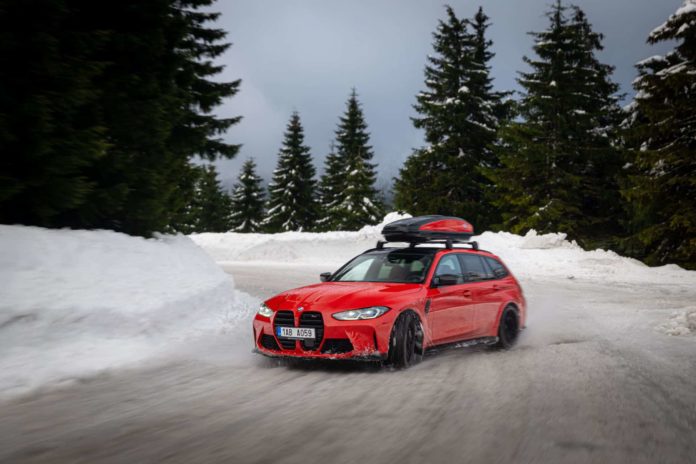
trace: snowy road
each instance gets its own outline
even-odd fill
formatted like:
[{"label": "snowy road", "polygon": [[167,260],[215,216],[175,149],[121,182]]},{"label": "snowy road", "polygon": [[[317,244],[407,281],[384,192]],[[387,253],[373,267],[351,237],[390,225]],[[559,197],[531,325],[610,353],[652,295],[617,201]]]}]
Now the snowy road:
[{"label": "snowy road", "polygon": [[[689,463],[696,457],[696,337],[669,337],[653,329],[669,315],[669,310],[695,304],[696,289],[673,286],[606,286],[561,278],[555,281],[523,281],[530,307],[529,325],[515,350],[495,353],[484,349],[458,349],[429,357],[408,371],[384,371],[347,365],[280,366],[249,353],[250,335],[244,330],[191,345],[172,360],[153,361],[149,367],[114,371],[58,389],[39,392],[0,404],[0,462],[93,463],[97,462],[354,463],[550,462]],[[228,265],[226,270],[234,274],[237,288],[258,297],[317,280],[318,267]]]}]

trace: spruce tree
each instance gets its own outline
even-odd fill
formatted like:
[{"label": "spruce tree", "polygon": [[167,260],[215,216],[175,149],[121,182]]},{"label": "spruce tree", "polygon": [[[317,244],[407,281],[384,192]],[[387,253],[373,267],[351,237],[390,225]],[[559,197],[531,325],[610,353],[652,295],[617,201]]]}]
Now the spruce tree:
[{"label": "spruce tree", "polygon": [[345,172],[345,161],[336,152],[334,140],[330,145],[329,152],[325,160],[325,167],[319,183],[319,193],[318,200],[320,211],[320,216],[317,222],[317,228],[324,231],[333,230],[334,225],[338,222],[334,214],[334,209],[340,201],[340,196],[344,188]]},{"label": "spruce tree", "polygon": [[231,228],[232,203],[231,199],[218,180],[218,172],[213,164],[192,167],[191,172],[193,176],[193,187],[185,209],[176,219],[172,227],[174,231],[183,233],[228,232]]},{"label": "spruce tree", "polygon": [[240,81],[222,82],[214,77],[223,69],[212,61],[227,49],[224,31],[209,26],[219,15],[206,11],[212,0],[183,0],[96,2],[77,0],[39,0],[35,2],[10,2],[0,8],[1,51],[4,57],[13,57],[13,67],[0,70],[0,150],[3,154],[2,185],[0,192],[0,220],[52,227],[108,228],[144,236],[167,228],[186,207],[187,198],[180,187],[182,180],[194,177],[190,160],[197,156],[207,160],[234,156],[239,146],[225,143],[220,135],[239,118],[220,119],[212,112],[225,98],[236,94]]},{"label": "spruce tree", "polygon": [[665,41],[676,41],[676,47],[664,56],[657,55],[638,63],[639,77],[633,82],[637,93],[633,102],[628,137],[635,147],[631,178],[623,192],[632,212],[632,241],[649,264],[677,263],[687,268],[696,269],[696,96],[693,92],[696,88],[696,0],[686,0],[679,9],[649,35],[648,42],[653,44]]},{"label": "spruce tree", "polygon": [[218,179],[218,173],[213,165],[206,165],[201,170],[201,174],[197,182],[196,197],[196,202],[199,207],[197,226],[197,232],[225,232],[231,229],[231,201],[230,197],[224,189]]},{"label": "spruce tree", "polygon": [[256,165],[251,157],[244,163],[236,185],[233,190],[232,197],[232,211],[231,222],[232,230],[239,232],[258,232],[261,227],[261,223],[264,217],[264,191],[261,185],[262,179],[256,175]]},{"label": "spruce tree", "polygon": [[312,163],[309,147],[304,145],[304,133],[298,112],[294,112],[291,117],[286,130],[282,146],[280,150],[277,167],[273,174],[272,182],[269,186],[269,196],[267,208],[267,216],[263,223],[266,229],[271,232],[311,230],[314,226],[317,216],[315,168]]},{"label": "spruce tree", "polygon": [[521,120],[510,123],[502,132],[502,144],[499,151],[502,168],[488,171],[488,175],[496,184],[497,204],[503,212],[504,226],[515,233],[533,228],[541,232],[562,231],[586,245],[607,245],[619,227],[620,200],[618,194],[618,175],[622,162],[622,153],[615,143],[617,129],[621,114],[615,94],[619,87],[609,79],[613,68],[598,61],[594,53],[602,49],[601,34],[593,32],[582,10],[576,7],[567,8],[558,1],[547,14],[550,24],[546,31],[534,33],[536,58],[524,58],[532,71],[520,73],[519,83],[525,90],[519,106]]},{"label": "spruce tree", "polygon": [[0,54],[3,58],[0,77],[0,223],[17,223],[50,227],[67,225],[60,217],[67,211],[73,211],[83,206],[96,187],[95,182],[85,174],[102,157],[109,146],[104,136],[104,126],[100,123],[98,106],[99,92],[93,81],[103,72],[104,63],[93,55],[102,41],[97,31],[75,21],[70,2],[59,0],[45,0],[33,2],[14,1],[3,2],[0,8]]},{"label": "spruce tree", "polygon": [[236,94],[240,81],[222,82],[214,78],[223,68],[212,61],[230,46],[224,42],[225,31],[210,26],[220,15],[203,10],[212,4],[212,0],[164,0],[150,4],[145,8],[136,0],[109,3],[106,13],[101,3],[95,2],[86,12],[95,26],[112,32],[98,55],[109,63],[101,79],[103,118],[112,147],[91,175],[104,189],[104,194],[89,199],[88,220],[100,226],[143,235],[167,227],[189,200],[178,188],[179,179],[188,175],[194,156],[210,162],[219,156],[228,158],[235,155],[239,147],[222,141],[221,135],[240,118],[220,118],[212,112],[223,100]]},{"label": "spruce tree", "polygon": [[321,182],[321,193],[322,207],[325,217],[322,222],[323,228],[343,230],[356,230],[367,224],[374,224],[379,222],[383,215],[383,210],[375,184],[376,178],[375,165],[371,163],[374,154],[369,142],[369,135],[361,106],[354,88],[346,104],[346,111],[340,118],[336,133],[335,153],[331,152],[327,158],[325,172]]},{"label": "spruce tree", "polygon": [[464,217],[471,221],[480,229],[487,229],[497,216],[497,212],[487,200],[490,181],[482,174],[482,170],[498,164],[491,150],[500,121],[507,111],[501,100],[503,95],[492,90],[489,61],[493,55],[490,51],[491,41],[485,38],[488,19],[480,8],[473,21],[458,18],[451,7],[446,6],[447,19],[440,21],[434,35],[434,56],[429,56],[425,71],[425,90],[417,94],[415,109],[419,115],[413,119],[414,127],[424,130],[427,146],[417,150],[411,155],[400,172],[395,185],[395,205],[414,214],[450,214]]}]

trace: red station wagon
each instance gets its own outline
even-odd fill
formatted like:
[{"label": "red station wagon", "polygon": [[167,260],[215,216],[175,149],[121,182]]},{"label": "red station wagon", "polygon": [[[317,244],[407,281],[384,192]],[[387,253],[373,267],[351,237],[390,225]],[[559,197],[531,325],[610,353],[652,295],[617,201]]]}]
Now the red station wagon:
[{"label": "red station wagon", "polygon": [[445,345],[483,343],[507,349],[514,344],[526,320],[526,305],[522,290],[517,280],[497,256],[487,251],[479,250],[476,242],[470,242],[474,227],[462,219],[442,216],[422,216],[397,221],[386,225],[382,232],[387,242],[407,242],[408,247],[387,247],[385,242],[378,242],[377,247],[357,256],[335,272],[321,274],[321,283],[286,291],[265,301],[261,306],[253,322],[255,349],[261,354],[278,357],[348,359],[384,361],[396,367],[409,367],[428,350]]}]

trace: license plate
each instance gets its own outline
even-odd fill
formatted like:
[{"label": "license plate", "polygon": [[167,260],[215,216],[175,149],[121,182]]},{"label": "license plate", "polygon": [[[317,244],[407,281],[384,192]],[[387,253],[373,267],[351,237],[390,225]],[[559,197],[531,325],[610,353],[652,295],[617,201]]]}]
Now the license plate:
[{"label": "license plate", "polygon": [[315,339],[315,328],[307,328],[285,327],[276,327],[276,333],[278,337],[296,339]]}]

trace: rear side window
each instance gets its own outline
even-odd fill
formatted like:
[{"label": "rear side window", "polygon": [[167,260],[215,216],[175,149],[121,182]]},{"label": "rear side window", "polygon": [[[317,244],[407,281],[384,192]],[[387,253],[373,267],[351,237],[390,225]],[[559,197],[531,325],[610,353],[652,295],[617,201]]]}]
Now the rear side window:
[{"label": "rear side window", "polygon": [[472,254],[465,254],[458,254],[463,270],[465,281],[474,281],[483,280],[492,277],[492,274],[484,264],[482,260],[478,255]]},{"label": "rear side window", "polygon": [[504,266],[497,260],[493,258],[489,257],[485,257],[483,258],[491,269],[494,277],[497,278],[502,278],[507,276],[508,272]]}]

